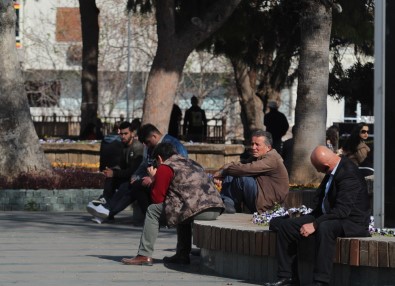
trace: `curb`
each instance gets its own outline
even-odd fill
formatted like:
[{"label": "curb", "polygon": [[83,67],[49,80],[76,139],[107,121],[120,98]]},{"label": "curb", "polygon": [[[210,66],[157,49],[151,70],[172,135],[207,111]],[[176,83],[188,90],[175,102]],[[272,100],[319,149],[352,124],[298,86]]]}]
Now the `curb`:
[{"label": "curb", "polygon": [[68,189],[56,190],[40,189],[36,190],[28,189],[6,189],[4,190],[0,190],[0,211],[57,211],[86,211],[86,206],[88,202],[99,197],[102,193],[103,189]]}]

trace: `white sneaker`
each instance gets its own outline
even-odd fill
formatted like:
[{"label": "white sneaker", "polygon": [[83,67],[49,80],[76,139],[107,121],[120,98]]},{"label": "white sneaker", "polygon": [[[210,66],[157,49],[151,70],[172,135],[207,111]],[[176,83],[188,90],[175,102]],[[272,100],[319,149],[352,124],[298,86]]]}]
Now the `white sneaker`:
[{"label": "white sneaker", "polygon": [[104,219],[97,217],[93,217],[91,220],[96,223],[99,224],[103,224],[101,223],[105,220]]},{"label": "white sneaker", "polygon": [[104,219],[108,218],[109,214],[109,210],[104,207],[101,205],[96,206],[91,202],[89,202],[86,208],[87,210],[92,216],[97,217]]}]

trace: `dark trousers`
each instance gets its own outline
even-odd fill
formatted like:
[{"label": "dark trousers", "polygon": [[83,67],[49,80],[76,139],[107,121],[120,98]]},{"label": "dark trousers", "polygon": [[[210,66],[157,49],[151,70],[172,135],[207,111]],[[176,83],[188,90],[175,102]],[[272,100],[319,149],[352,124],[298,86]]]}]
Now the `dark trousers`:
[{"label": "dark trousers", "polygon": [[150,192],[150,188],[146,187],[141,184],[141,180],[139,180],[130,185],[129,182],[121,184],[117,192],[113,196],[104,206],[110,210],[109,216],[114,216],[122,211],[132,203],[137,200],[143,214],[145,214],[149,205],[151,204]]},{"label": "dark trousers", "polygon": [[104,187],[102,197],[104,197],[106,201],[109,201],[113,197],[116,192],[117,188],[118,190],[122,184],[127,183],[128,183],[129,180],[128,179],[120,178],[106,178],[104,183]]},{"label": "dark trousers", "polygon": [[229,203],[234,206],[237,212],[242,212],[242,202],[248,208],[251,213],[256,212],[256,199],[258,191],[257,183],[254,177],[240,177],[226,176],[223,181],[222,184],[221,196],[224,201]]},{"label": "dark trousers", "polygon": [[[277,232],[277,242],[276,247],[278,263],[278,276],[288,278],[298,276],[300,280],[306,280],[306,277],[309,277],[309,273],[303,272],[309,269],[314,269],[314,280],[326,283],[329,283],[333,266],[333,259],[335,254],[336,242],[337,237],[345,236],[341,223],[337,220],[330,220],[320,223],[315,232],[307,238],[300,235],[300,229],[304,224],[313,222],[315,219],[311,214],[296,218],[276,218],[271,220],[270,225],[270,229]],[[303,263],[303,268],[299,267],[301,263]],[[309,284],[309,281],[304,282]]]},{"label": "dark trousers", "polygon": [[189,255],[191,251],[192,247],[192,224],[194,220],[216,220],[218,216],[222,213],[222,209],[218,208],[211,208],[213,209],[208,209],[181,223],[177,224],[177,240],[176,255],[185,257]]},{"label": "dark trousers", "polygon": [[189,256],[192,246],[192,222],[188,223],[177,224],[177,241],[176,254],[184,257]]}]

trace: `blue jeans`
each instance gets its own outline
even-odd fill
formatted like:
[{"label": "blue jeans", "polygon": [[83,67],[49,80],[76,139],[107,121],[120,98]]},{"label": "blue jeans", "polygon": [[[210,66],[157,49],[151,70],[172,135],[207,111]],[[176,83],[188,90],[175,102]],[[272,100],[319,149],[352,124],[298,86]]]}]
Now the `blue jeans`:
[{"label": "blue jeans", "polygon": [[243,203],[252,213],[257,211],[256,208],[256,200],[258,192],[257,181],[252,177],[240,177],[226,176],[222,183],[221,197],[222,196],[223,201],[234,206],[237,212],[242,212],[241,203]]}]

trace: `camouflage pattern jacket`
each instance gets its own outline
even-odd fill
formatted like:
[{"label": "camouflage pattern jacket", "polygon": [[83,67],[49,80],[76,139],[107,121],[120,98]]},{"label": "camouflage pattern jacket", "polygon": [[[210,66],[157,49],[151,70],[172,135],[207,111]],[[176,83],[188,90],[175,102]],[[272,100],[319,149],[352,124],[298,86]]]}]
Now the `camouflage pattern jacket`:
[{"label": "camouflage pattern jacket", "polygon": [[190,159],[187,159],[179,155],[174,155],[162,163],[168,166],[173,170],[174,175],[169,187],[165,202],[165,212],[168,226],[174,226],[206,210],[213,208],[219,208],[224,209],[224,205],[219,193],[214,186],[214,184],[205,172],[202,166]]}]

